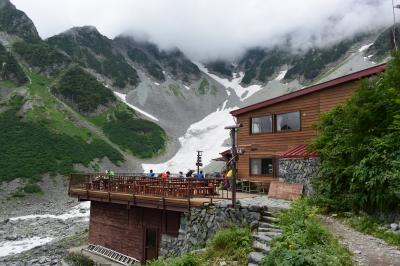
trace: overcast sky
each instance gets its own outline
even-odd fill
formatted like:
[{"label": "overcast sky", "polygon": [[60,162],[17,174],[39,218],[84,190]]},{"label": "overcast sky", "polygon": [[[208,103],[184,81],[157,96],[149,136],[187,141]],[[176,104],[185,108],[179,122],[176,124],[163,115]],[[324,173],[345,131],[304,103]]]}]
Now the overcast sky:
[{"label": "overcast sky", "polygon": [[[392,23],[392,17],[391,0],[111,0],[11,0],[17,7],[25,12],[34,22],[41,36],[46,38],[64,31],[74,26],[93,25],[103,34],[111,38],[123,32],[142,36],[154,42],[164,49],[177,46],[193,59],[200,60],[219,58],[228,58],[240,55],[247,48],[257,46],[270,46],[282,43],[289,34],[293,39],[293,44],[297,47],[309,46],[311,40],[318,45],[326,45],[352,35],[356,32],[383,27]],[[396,13],[400,19],[400,13]]]}]

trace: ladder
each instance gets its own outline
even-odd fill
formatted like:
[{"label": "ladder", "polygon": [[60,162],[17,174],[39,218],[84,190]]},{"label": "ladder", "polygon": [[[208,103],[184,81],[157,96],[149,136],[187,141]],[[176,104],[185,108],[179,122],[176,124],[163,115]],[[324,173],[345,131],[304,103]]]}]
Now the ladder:
[{"label": "ladder", "polygon": [[140,263],[140,261],[136,259],[120,253],[102,246],[98,245],[89,244],[89,246],[83,250],[93,253],[111,260],[120,264],[128,266],[136,263]]}]

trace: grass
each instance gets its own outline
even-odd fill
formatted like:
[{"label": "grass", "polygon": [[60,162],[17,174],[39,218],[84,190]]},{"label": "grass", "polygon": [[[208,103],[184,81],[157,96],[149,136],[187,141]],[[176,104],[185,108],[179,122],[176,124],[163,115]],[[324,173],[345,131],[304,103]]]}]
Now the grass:
[{"label": "grass", "polygon": [[236,261],[238,265],[247,265],[247,259],[248,255],[252,250],[252,238],[250,228],[243,228],[231,227],[233,228],[222,229],[215,234],[206,245],[205,252],[201,253],[191,253],[183,255],[179,257],[165,259],[163,258],[148,263],[148,266],[205,266],[220,265],[219,263],[223,261]]},{"label": "grass", "polygon": [[299,200],[292,203],[291,208],[279,215],[279,225],[283,230],[283,234],[279,237],[273,240],[270,252],[261,265],[265,266],[288,265],[310,265],[314,266],[325,265],[354,265],[351,258],[351,254],[347,249],[340,245],[338,241],[316,218],[317,208],[309,206],[305,200]]},{"label": "grass", "polygon": [[93,260],[92,260],[88,257],[82,254],[74,253],[70,253],[66,258],[66,259],[71,265],[72,266],[94,266],[95,264]]},{"label": "grass", "polygon": [[358,215],[352,215],[347,217],[341,216],[340,219],[346,224],[358,231],[375,237],[384,240],[388,244],[393,246],[400,247],[400,234],[394,232],[386,228],[376,219],[365,214],[360,214]]}]

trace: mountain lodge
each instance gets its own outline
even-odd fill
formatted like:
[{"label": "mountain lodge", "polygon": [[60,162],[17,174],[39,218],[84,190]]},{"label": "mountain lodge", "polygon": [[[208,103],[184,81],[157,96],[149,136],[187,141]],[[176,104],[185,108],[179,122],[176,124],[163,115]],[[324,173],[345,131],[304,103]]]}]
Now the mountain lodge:
[{"label": "mountain lodge", "polygon": [[[352,93],[360,87],[360,79],[375,75],[384,71],[386,65],[382,64],[319,84],[308,87],[271,99],[235,110],[231,113],[242,126],[237,132],[237,145],[244,152],[240,154],[237,165],[238,179],[257,182],[258,181],[268,182],[275,181],[280,177],[290,182],[304,183],[304,179],[318,170],[318,154],[307,151],[307,145],[316,137],[317,131],[312,127],[318,120],[321,114],[344,102],[351,97]],[[304,184],[307,191],[308,184]]]}]

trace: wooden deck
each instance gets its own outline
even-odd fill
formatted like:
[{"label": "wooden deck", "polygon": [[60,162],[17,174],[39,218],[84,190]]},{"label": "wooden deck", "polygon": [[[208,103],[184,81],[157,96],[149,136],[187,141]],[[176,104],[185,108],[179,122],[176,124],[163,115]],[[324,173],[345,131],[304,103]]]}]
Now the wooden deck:
[{"label": "wooden deck", "polygon": [[[114,176],[107,176],[103,174],[72,174],[70,178],[69,191],[69,196],[76,197],[80,200],[86,200],[117,203],[133,206],[179,211],[186,211],[193,207],[198,207],[208,203],[231,199],[231,192],[226,190],[221,189],[222,180],[212,179],[198,180],[191,178],[184,179],[180,178],[170,178],[166,180],[139,175],[121,174],[117,174]],[[241,193],[237,193],[237,199],[252,197],[256,196],[255,194]]]}]

